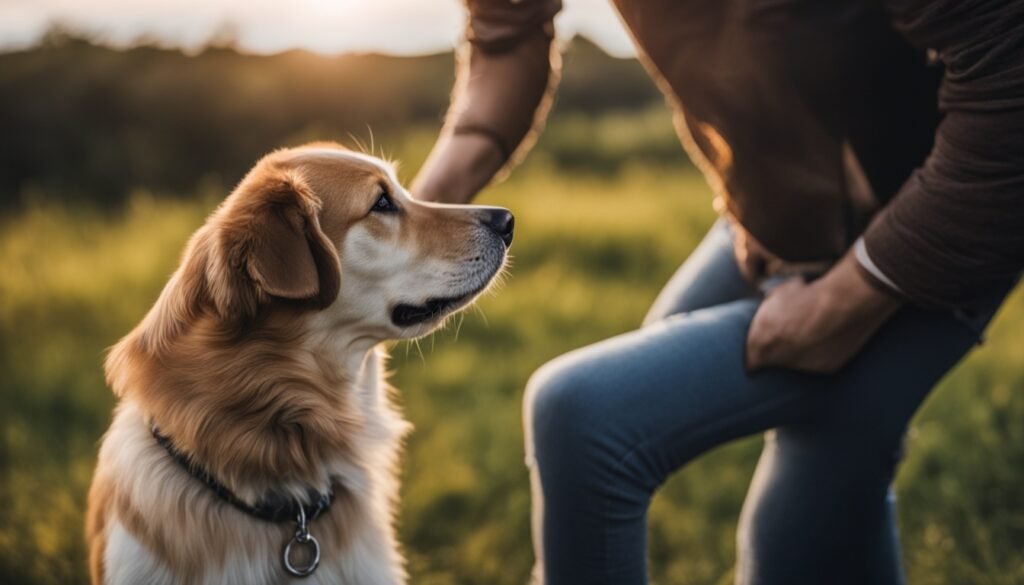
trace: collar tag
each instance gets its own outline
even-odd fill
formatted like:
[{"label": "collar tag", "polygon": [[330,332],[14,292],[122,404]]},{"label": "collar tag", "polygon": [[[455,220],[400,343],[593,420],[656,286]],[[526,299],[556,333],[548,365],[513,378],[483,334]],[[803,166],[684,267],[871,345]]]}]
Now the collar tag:
[{"label": "collar tag", "polygon": [[[320,562],[320,547],[316,538],[310,533],[304,507],[299,501],[298,503],[297,530],[295,534],[286,544],[283,550],[283,566],[290,575],[301,578],[308,577],[316,570]],[[308,549],[309,556],[305,563],[297,566],[292,563],[293,546],[297,544],[302,548]]]}]

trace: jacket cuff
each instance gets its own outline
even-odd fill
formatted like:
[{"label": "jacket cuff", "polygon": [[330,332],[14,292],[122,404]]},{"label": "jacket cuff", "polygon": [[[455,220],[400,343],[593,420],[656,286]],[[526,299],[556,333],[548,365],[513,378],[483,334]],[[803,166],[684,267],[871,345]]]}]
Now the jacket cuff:
[{"label": "jacket cuff", "polygon": [[857,265],[860,270],[861,274],[865,276],[869,283],[877,289],[891,296],[902,298],[904,297],[904,293],[874,262],[871,258],[866,245],[864,238],[860,237],[856,241],[853,247],[854,256],[857,261]]}]

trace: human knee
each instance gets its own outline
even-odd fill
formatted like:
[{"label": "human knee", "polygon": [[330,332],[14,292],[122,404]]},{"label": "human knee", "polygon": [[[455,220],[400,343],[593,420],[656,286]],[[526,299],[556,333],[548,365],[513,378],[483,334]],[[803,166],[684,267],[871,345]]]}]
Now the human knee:
[{"label": "human knee", "polygon": [[569,446],[586,431],[589,425],[588,402],[592,398],[590,388],[581,365],[563,356],[544,365],[533,374],[528,382],[523,404],[524,424],[528,442],[527,449],[540,449],[547,445],[556,443],[564,447]]}]

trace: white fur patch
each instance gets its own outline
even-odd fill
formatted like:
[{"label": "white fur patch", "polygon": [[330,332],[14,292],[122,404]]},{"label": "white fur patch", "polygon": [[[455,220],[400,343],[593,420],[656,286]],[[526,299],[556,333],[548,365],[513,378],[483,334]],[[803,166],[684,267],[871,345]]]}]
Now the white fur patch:
[{"label": "white fur patch", "polygon": [[110,530],[104,557],[105,581],[106,585],[131,585],[144,583],[148,585],[176,585],[176,581],[172,572],[164,566],[129,533],[120,522],[115,522]]}]

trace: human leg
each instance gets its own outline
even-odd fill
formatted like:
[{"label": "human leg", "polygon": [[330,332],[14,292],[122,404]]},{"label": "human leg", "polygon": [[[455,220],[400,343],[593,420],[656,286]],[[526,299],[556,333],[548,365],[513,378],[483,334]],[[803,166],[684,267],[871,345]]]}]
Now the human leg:
[{"label": "human leg", "polygon": [[756,296],[757,290],[744,279],[738,268],[733,249],[733,233],[728,221],[724,218],[716,221],[697,247],[664,286],[649,310],[644,320],[646,326],[671,315],[697,310],[732,301]]},{"label": "human leg", "polygon": [[[692,311],[740,299],[753,297],[757,292],[743,278],[738,269],[733,250],[733,237],[730,225],[725,219],[719,219],[709,230],[702,241],[664,286],[644,319],[644,326],[651,325],[669,316]],[[539,480],[539,473],[533,472],[531,476],[532,490],[534,494],[532,511],[536,565],[535,570],[539,572],[543,568],[542,525],[544,503]],[[528,462],[533,468],[532,440],[527,439]],[[532,430],[532,423],[527,420],[525,428],[528,435]],[[542,577],[535,574],[534,580],[541,583]],[[530,408],[523,412],[528,417]]]},{"label": "human leg", "polygon": [[[745,503],[738,533],[738,585],[768,585],[776,583],[895,584],[903,582],[895,517],[895,497],[890,486],[903,450],[902,438],[909,420],[937,382],[972,347],[1010,289],[994,291],[970,310],[971,317],[912,309],[901,311],[886,328],[890,332],[871,343],[837,376],[828,392],[833,395],[812,417],[779,427],[769,435]],[[779,581],[775,575],[786,574],[786,581]]]},{"label": "human leg", "polygon": [[539,549],[538,561],[548,585],[572,583],[606,583],[629,584],[646,582],[646,511],[652,494],[671,472],[713,446],[799,418],[814,401],[815,377],[791,372],[771,372],[754,380],[743,372],[742,349],[746,331],[757,305],[756,301],[740,301],[665,319],[646,328],[566,354],[540,369],[529,382],[524,408],[528,456],[535,489],[535,535]]},{"label": "human leg", "polygon": [[[795,450],[773,466],[758,495],[783,498],[779,505],[753,507],[757,510],[785,510],[784,514],[749,524],[772,530],[752,533],[742,552],[752,560],[741,565],[751,583],[821,582],[806,567],[860,566],[865,571],[891,567],[893,546],[871,548],[889,525],[886,494],[904,425],[936,380],[972,346],[973,334],[950,316],[907,308],[885,326],[852,365],[835,375],[812,375],[773,369],[749,377],[743,370],[742,355],[746,332],[758,302],[745,300],[671,317],[643,329],[572,352],[546,365],[531,379],[525,407],[529,455],[541,512],[538,525],[545,575],[550,585],[569,583],[644,583],[646,579],[646,510],[652,494],[674,470],[710,448],[741,436],[783,426],[775,441],[785,442],[812,429],[823,450]],[[770,563],[773,549],[789,539],[802,561]],[[818,551],[821,563],[809,559],[802,551]],[[833,468],[850,468],[856,473],[838,474]],[[868,558],[879,559],[865,568]]]}]

